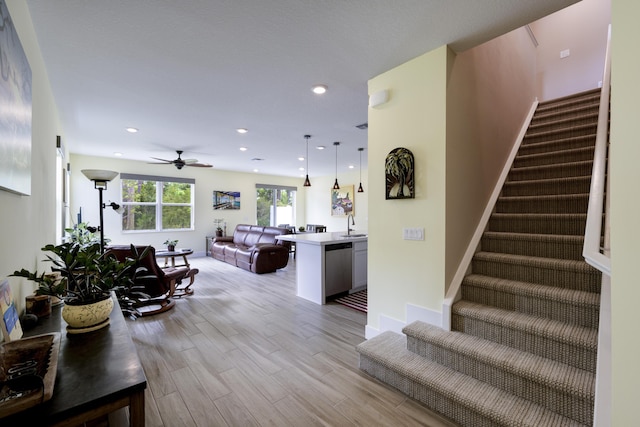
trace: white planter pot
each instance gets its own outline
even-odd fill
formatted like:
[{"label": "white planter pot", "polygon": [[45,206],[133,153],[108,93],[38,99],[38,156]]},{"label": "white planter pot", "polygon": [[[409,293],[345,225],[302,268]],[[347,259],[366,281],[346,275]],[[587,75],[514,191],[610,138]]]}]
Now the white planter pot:
[{"label": "white planter pot", "polygon": [[68,325],[67,330],[68,333],[79,333],[90,332],[109,325],[109,317],[114,305],[113,299],[109,297],[105,299],[94,303],[78,305],[74,305],[64,304],[62,311],[62,317]]}]

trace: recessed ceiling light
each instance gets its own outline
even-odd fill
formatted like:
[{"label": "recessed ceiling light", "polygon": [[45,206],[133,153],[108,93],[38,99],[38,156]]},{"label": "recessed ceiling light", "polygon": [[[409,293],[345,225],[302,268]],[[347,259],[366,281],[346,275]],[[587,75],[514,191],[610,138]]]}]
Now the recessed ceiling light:
[{"label": "recessed ceiling light", "polygon": [[317,148],[315,149],[322,150],[323,150],[327,147],[320,145],[315,147]]},{"label": "recessed ceiling light", "polygon": [[254,174],[255,173],[259,172],[259,170],[257,169],[253,169]]},{"label": "recessed ceiling light", "polygon": [[350,169],[354,169],[354,165],[349,165],[348,168]]},{"label": "recessed ceiling light", "polygon": [[127,127],[126,130],[127,132],[132,133],[137,133],[139,130],[137,128],[133,127]]},{"label": "recessed ceiling light", "polygon": [[299,169],[300,171],[304,171],[306,169],[304,167],[300,167]]},{"label": "recessed ceiling light", "polygon": [[244,128],[237,128],[236,131],[241,134],[246,134],[248,131],[248,129]]},{"label": "recessed ceiling light", "polygon": [[298,157],[299,162],[300,161],[304,161],[306,159],[303,157]]},{"label": "recessed ceiling light", "polygon": [[249,149],[246,147],[240,147],[239,150],[242,151],[246,151]]},{"label": "recessed ceiling light", "polygon": [[320,85],[316,85],[312,87],[312,91],[316,94],[325,94],[328,88],[326,85],[322,85],[322,84]]},{"label": "recessed ceiling light", "polygon": [[114,152],[113,154],[115,155],[113,156],[120,157],[123,155],[121,152]]}]

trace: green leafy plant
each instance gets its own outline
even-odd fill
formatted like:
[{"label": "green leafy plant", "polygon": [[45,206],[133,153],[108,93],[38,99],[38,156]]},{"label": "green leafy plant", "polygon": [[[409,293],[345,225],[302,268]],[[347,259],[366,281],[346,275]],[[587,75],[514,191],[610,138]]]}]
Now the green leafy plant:
[{"label": "green leafy plant", "polygon": [[168,239],[162,244],[169,246],[173,246],[175,247],[177,245],[178,241],[177,239]]},{"label": "green leafy plant", "polygon": [[[85,246],[100,242],[100,236],[97,232],[97,228],[95,227],[89,226],[89,224],[85,222],[77,223],[73,228],[65,228],[65,231],[67,234],[66,238],[68,242],[76,243]],[[106,238],[104,239],[105,245],[109,243],[111,239]]]},{"label": "green leafy plant", "polygon": [[53,281],[53,275],[44,273],[38,275],[37,271],[33,273],[25,269],[14,272],[11,276],[23,277],[38,284],[37,293],[41,295],[52,295],[60,297],[69,305],[77,305],[95,302],[99,301],[110,296],[113,290],[116,294],[119,302],[124,301],[121,307],[128,308],[127,300],[133,294],[134,300],[137,296],[134,292],[135,281],[136,277],[143,269],[140,265],[139,260],[146,255],[150,247],[145,248],[140,254],[132,244],[132,252],[135,256],[122,262],[109,252],[101,253],[100,248],[100,243],[82,244],[75,242],[66,242],[59,245],[47,245],[41,249],[48,253],[46,257],[52,264],[51,271],[57,275],[57,281]]}]

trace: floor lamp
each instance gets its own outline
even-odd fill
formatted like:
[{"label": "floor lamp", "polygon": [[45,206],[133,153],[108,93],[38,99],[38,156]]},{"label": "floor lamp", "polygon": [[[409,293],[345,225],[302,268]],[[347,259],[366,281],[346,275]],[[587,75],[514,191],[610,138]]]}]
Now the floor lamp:
[{"label": "floor lamp", "polygon": [[[85,169],[80,171],[90,180],[94,182],[94,186],[99,192],[99,215],[100,221],[99,225],[100,237],[100,248],[101,254],[104,253],[104,237],[103,214],[103,209],[107,207],[103,202],[103,192],[107,187],[107,183],[115,178],[118,174],[118,172],[105,170]],[[109,205],[115,210],[119,210],[120,206],[113,202]]]}]

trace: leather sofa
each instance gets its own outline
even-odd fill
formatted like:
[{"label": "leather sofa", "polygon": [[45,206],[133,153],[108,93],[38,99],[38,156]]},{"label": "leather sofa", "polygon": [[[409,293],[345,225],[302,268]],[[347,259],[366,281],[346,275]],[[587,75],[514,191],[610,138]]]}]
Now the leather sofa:
[{"label": "leather sofa", "polygon": [[235,229],[232,236],[215,237],[211,242],[210,247],[211,256],[216,259],[258,274],[274,272],[278,269],[286,267],[289,259],[290,242],[278,240],[275,236],[292,233],[289,228],[265,227],[243,224],[238,224]]}]

